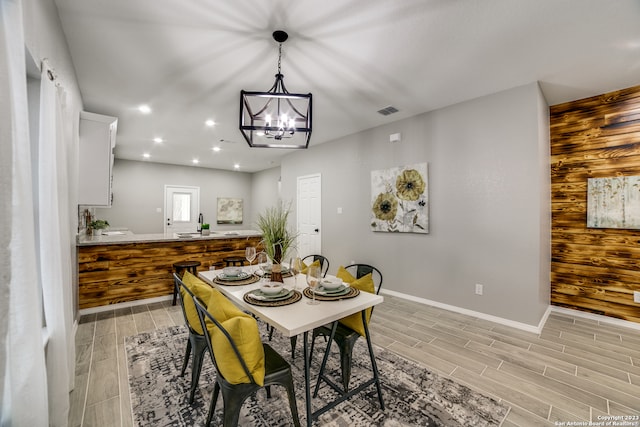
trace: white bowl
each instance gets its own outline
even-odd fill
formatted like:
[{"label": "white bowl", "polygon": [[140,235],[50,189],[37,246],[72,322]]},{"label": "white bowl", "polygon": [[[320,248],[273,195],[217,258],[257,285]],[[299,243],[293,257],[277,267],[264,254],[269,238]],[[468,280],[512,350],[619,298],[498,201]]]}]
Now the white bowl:
[{"label": "white bowl", "polygon": [[266,282],[268,283],[263,284],[260,289],[263,293],[269,295],[273,295],[277,294],[281,292],[283,288],[283,284],[279,282]]},{"label": "white bowl", "polygon": [[342,281],[341,280],[336,278],[337,279],[324,279],[321,281],[321,285],[324,289],[329,290],[333,290],[338,288],[342,285]]},{"label": "white bowl", "polygon": [[242,269],[238,267],[230,266],[229,267],[225,267],[223,270],[224,275],[228,277],[238,276],[241,273]]}]

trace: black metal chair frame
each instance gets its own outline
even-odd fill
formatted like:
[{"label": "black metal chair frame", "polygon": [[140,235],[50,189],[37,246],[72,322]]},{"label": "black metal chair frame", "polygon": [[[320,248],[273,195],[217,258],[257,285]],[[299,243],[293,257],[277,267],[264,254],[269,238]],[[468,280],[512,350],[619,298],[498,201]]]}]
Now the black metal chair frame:
[{"label": "black metal chair frame", "polygon": [[[205,336],[210,355],[217,372],[215,385],[205,426],[210,426],[215,411],[218,395],[222,390],[223,404],[223,426],[228,427],[234,427],[238,425],[240,411],[244,401],[262,387],[256,383],[237,347],[227,330],[210,314],[199,299],[192,294]],[[265,369],[264,386],[267,391],[267,396],[270,397],[270,385],[283,385],[287,392],[294,425],[299,427],[300,423],[297,408],[291,366],[276,352],[268,345],[263,343],[265,355]],[[217,365],[206,323],[207,319],[211,322],[225,335],[244,371],[251,382],[240,384],[232,384],[227,381],[220,372]]]},{"label": "black metal chair frame", "polygon": [[329,262],[327,258],[321,255],[309,255],[305,257],[301,260],[306,264],[305,260],[312,258],[312,263],[319,259],[321,269],[322,277],[326,277],[329,267]]},{"label": "black metal chair frame", "polygon": [[[333,388],[344,396],[350,396],[375,382],[378,389],[380,403],[382,408],[384,409],[379,383],[377,368],[375,362],[366,320],[366,311],[362,311],[362,315],[363,323],[374,375],[373,379],[363,384],[356,389],[350,392],[348,391],[351,372],[352,354],[353,348],[357,340],[361,336],[357,332],[343,325],[338,322],[334,322],[331,326],[325,325],[314,329],[312,337],[311,348],[312,355],[316,337],[321,335],[329,337],[314,394],[314,398],[317,393],[321,378]],[[342,377],[342,389],[338,388],[331,380],[324,375],[324,371],[327,359],[330,352],[331,344],[335,339],[340,351],[340,358]],[[378,294],[382,286],[382,273],[376,268],[367,264],[353,264],[344,268],[351,273],[355,272],[355,277],[359,279],[367,274],[372,273],[375,289],[375,293]],[[379,283],[376,283],[376,276],[379,277]],[[373,315],[373,306],[370,311]]]},{"label": "black metal chair frame", "polygon": [[[339,404],[364,390],[372,384],[375,384],[381,409],[383,412],[385,409],[379,377],[379,373],[375,359],[373,348],[366,320],[366,309],[361,312],[373,376],[354,389],[349,391],[346,384],[343,389],[324,373],[330,350],[331,345],[336,335],[339,326],[354,333],[359,337],[359,334],[349,328],[344,327],[337,321],[332,323],[326,349],[313,393],[313,398],[317,397],[321,381],[325,381],[330,387],[340,395],[340,397],[327,406],[320,409],[312,414],[316,417],[327,411],[332,409]],[[351,353],[349,353],[349,363],[351,362]],[[343,367],[343,382],[344,380],[344,364]],[[354,347],[352,343],[350,350]],[[349,375],[351,367],[349,364]],[[358,339],[356,338],[353,343]]]},{"label": "black metal chair frame", "polygon": [[205,336],[195,331],[189,322],[184,305],[184,301],[180,292],[181,286],[188,291],[190,295],[194,295],[184,284],[177,273],[173,273],[174,279],[175,292],[178,296],[185,323],[188,329],[189,333],[182,370],[180,375],[184,376],[192,350],[193,354],[191,381],[191,386],[189,398],[189,404],[193,403],[195,391],[198,385],[200,375],[205,353],[208,349]]},{"label": "black metal chair frame", "polygon": [[[308,259],[313,258],[312,263],[319,259],[322,277],[326,277],[329,267],[329,260],[325,257],[321,255],[308,255],[302,259],[302,263],[303,262]],[[295,351],[297,343],[297,336],[290,337],[292,359],[295,359]],[[269,334],[268,338],[271,342],[274,329],[273,327],[269,327]]]}]

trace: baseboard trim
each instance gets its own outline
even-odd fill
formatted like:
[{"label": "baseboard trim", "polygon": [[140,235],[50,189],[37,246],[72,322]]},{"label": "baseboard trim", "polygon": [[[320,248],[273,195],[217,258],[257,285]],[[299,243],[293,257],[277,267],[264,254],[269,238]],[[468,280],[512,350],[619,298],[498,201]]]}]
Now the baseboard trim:
[{"label": "baseboard trim", "polygon": [[111,304],[104,306],[93,307],[85,309],[80,309],[79,312],[80,315],[85,315],[98,313],[122,308],[126,308],[140,305],[149,304],[170,300],[172,300],[172,294],[167,296],[157,297],[133,301]]},{"label": "baseboard trim", "polygon": [[552,310],[549,305],[537,326],[511,320],[455,306],[414,296],[395,291],[382,289],[380,292],[386,294],[408,300],[466,315],[471,316],[521,330],[538,334],[541,332]]},{"label": "baseboard trim", "polygon": [[559,313],[596,321],[600,323],[623,327],[640,331],[640,324],[638,323],[625,320],[602,315],[575,310],[562,307],[555,306],[551,306],[553,312]]}]

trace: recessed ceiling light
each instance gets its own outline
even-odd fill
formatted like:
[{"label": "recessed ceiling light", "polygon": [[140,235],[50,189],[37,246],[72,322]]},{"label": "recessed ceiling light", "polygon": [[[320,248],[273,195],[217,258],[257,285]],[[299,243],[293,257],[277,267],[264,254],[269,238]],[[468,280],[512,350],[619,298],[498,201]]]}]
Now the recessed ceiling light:
[{"label": "recessed ceiling light", "polygon": [[148,153],[143,153],[143,157],[145,158],[149,158],[152,156]]},{"label": "recessed ceiling light", "polygon": [[216,124],[215,123],[212,119],[209,119],[205,121],[205,124],[210,127],[212,127]]},{"label": "recessed ceiling light", "polygon": [[144,104],[138,107],[139,111],[143,113],[144,114],[149,114],[151,113],[151,109],[148,105]]},{"label": "recessed ceiling light", "polygon": [[235,165],[234,163],[234,169],[239,169],[240,167],[240,165],[236,163]]},{"label": "recessed ceiling light", "polygon": [[199,162],[199,160],[197,159],[193,159],[192,162],[194,164],[198,164]]},{"label": "recessed ceiling light", "polygon": [[211,149],[215,152],[217,152],[221,151],[221,148],[216,146]]},{"label": "recessed ceiling light", "polygon": [[157,137],[152,140],[156,143],[162,143],[163,141],[163,139],[159,137]]}]

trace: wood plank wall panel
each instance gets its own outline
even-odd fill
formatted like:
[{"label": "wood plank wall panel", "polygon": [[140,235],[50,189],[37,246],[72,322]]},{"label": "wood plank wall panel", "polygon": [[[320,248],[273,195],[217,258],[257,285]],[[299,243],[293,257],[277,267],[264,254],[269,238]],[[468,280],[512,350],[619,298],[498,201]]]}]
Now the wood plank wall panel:
[{"label": "wood plank wall panel", "polygon": [[602,229],[587,228],[587,178],[640,175],[640,86],[625,89],[586,99],[550,107],[552,244],[551,276],[551,304],[640,323],[640,304],[633,301],[633,291],[640,291],[640,230]]},{"label": "wood plank wall panel", "polygon": [[230,256],[244,257],[246,246],[259,246],[261,238],[257,237],[242,238],[191,240],[183,241],[82,246],[78,246],[79,308],[87,308],[162,296],[173,295],[173,263],[180,261],[194,260],[202,262],[198,270],[207,269],[213,264],[218,268],[224,267],[223,259]]}]

